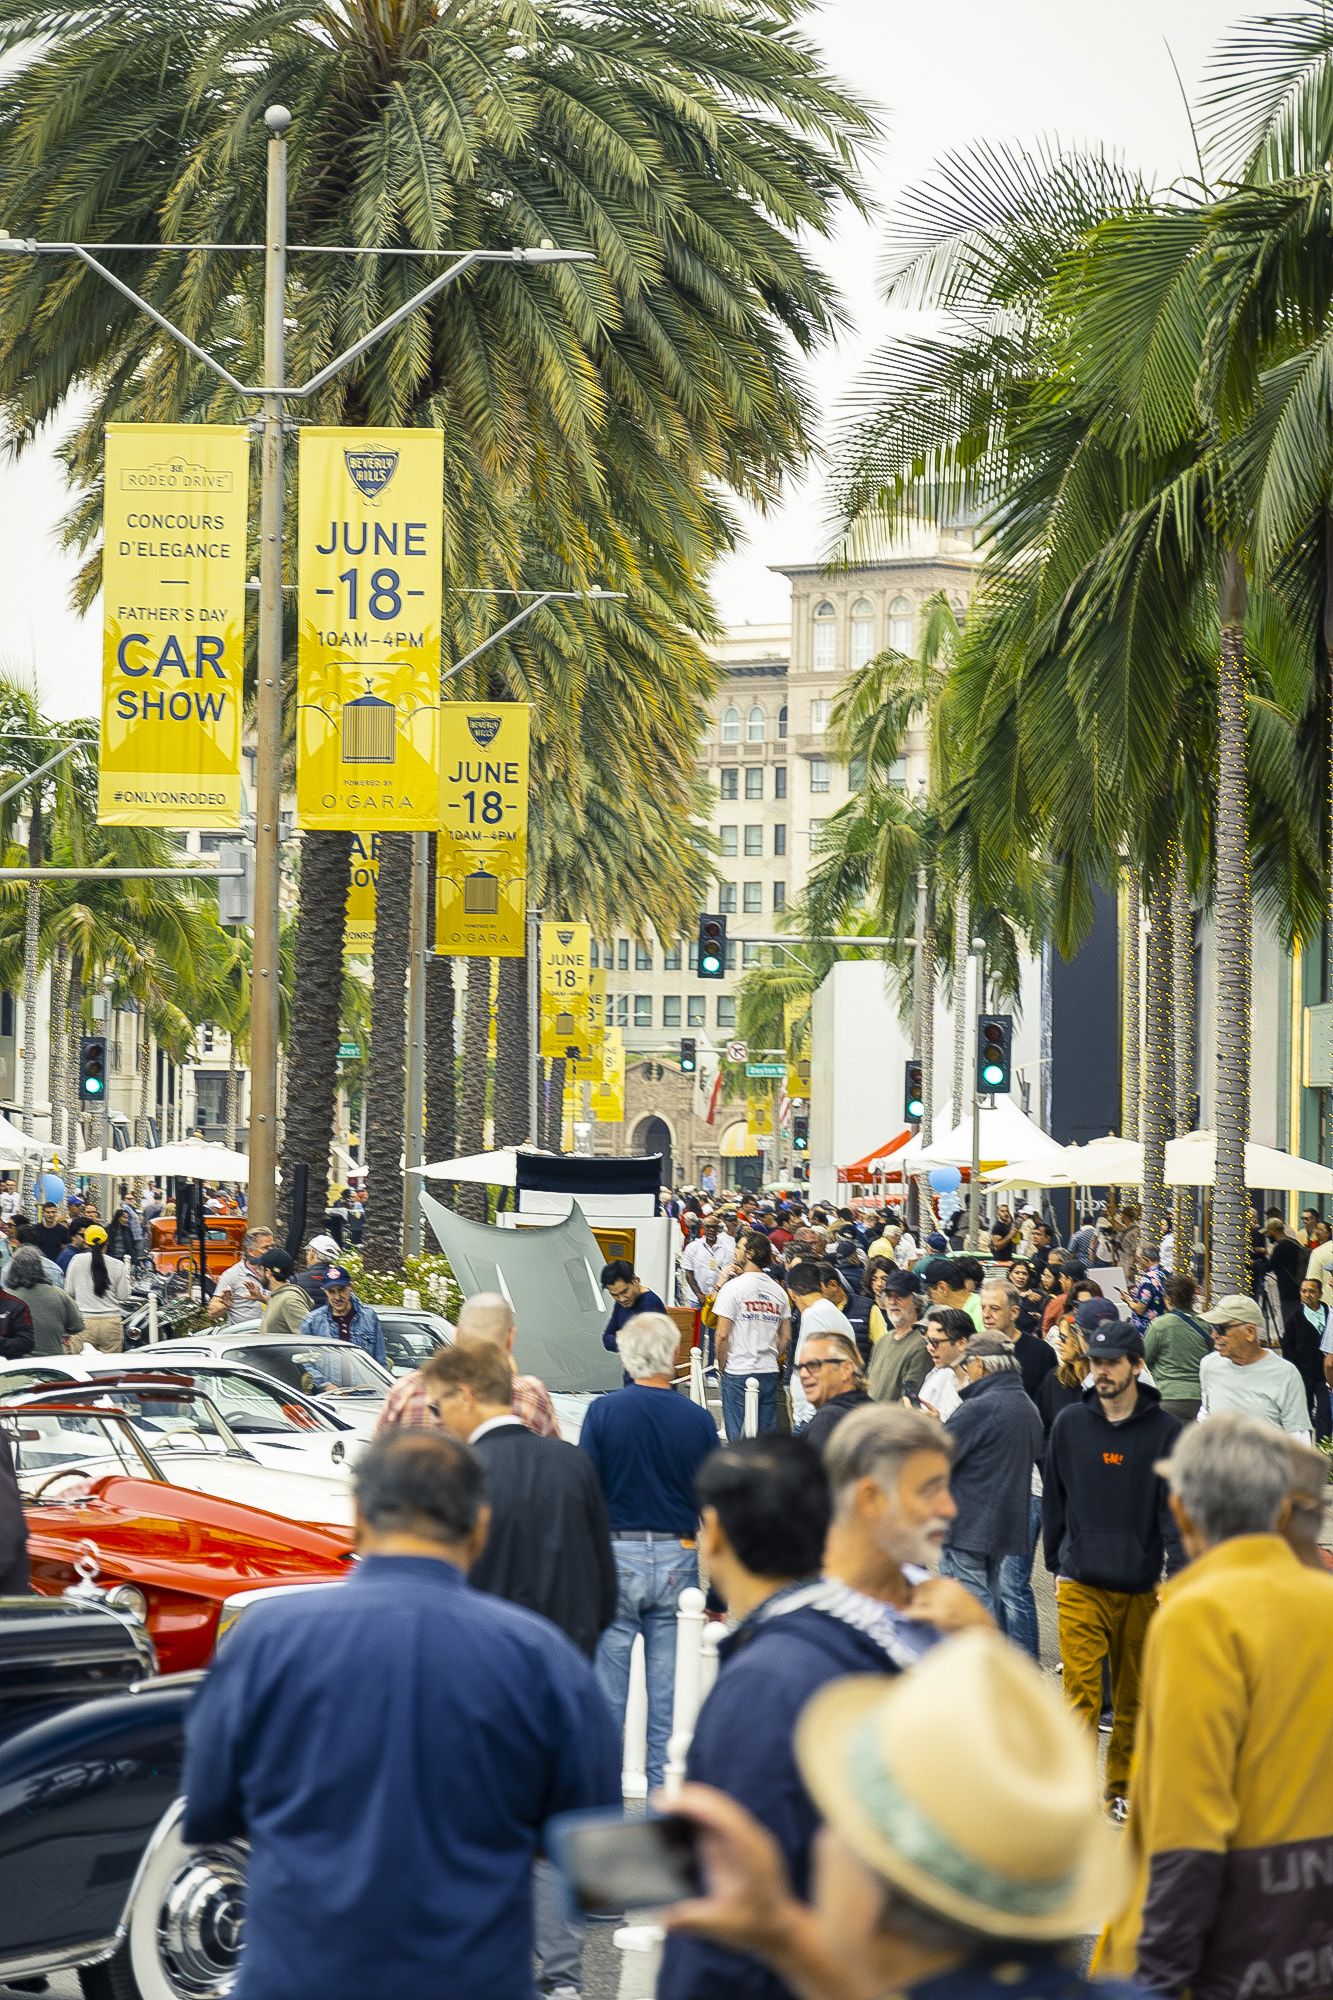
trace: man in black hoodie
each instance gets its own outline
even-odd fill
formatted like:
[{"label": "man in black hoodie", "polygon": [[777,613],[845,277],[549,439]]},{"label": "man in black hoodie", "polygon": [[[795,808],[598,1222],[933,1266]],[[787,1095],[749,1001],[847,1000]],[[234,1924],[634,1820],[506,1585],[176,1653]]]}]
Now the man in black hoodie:
[{"label": "man in black hoodie", "polygon": [[1101,1713],[1103,1661],[1109,1662],[1114,1722],[1107,1753],[1105,1787],[1109,1815],[1120,1821],[1127,1816],[1127,1789],[1139,1700],[1142,1650],[1162,1577],[1182,1567],[1186,1557],[1170,1511],[1167,1485],[1155,1468],[1172,1450],[1181,1431],[1178,1421],[1163,1409],[1158,1391],[1140,1382],[1144,1350],[1142,1335],[1128,1322],[1117,1319],[1098,1324],[1085,1335],[1092,1379],[1081,1400],[1060,1412],[1051,1428],[1043,1474],[1043,1534],[1046,1565],[1056,1578],[1059,1638],[1065,1695],[1095,1733]]}]

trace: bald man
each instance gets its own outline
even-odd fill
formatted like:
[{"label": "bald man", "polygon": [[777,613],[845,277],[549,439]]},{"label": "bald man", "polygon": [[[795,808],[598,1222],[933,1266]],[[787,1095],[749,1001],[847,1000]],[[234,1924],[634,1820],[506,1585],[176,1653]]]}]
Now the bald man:
[{"label": "bald man", "polygon": [[[513,1412],[523,1425],[538,1436],[561,1437],[550,1392],[538,1378],[518,1373],[513,1351],[516,1331],[512,1308],[502,1295],[493,1292],[477,1294],[463,1303],[456,1326],[457,1339],[485,1340],[503,1350],[513,1374]],[[377,1435],[392,1427],[439,1427],[440,1421],[429,1384],[422,1381],[421,1371],[415,1371],[394,1386],[385,1401],[377,1427]]]}]

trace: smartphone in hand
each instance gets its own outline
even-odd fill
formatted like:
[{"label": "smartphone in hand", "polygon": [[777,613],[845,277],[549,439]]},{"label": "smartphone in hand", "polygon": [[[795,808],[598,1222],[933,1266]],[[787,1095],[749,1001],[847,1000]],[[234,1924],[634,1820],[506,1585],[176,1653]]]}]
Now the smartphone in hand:
[{"label": "smartphone in hand", "polygon": [[564,1876],[575,1908],[589,1915],[662,1908],[703,1893],[696,1851],[697,1830],[693,1823],[673,1813],[630,1820],[617,1810],[573,1813],[556,1817],[547,1829],[549,1854]]}]

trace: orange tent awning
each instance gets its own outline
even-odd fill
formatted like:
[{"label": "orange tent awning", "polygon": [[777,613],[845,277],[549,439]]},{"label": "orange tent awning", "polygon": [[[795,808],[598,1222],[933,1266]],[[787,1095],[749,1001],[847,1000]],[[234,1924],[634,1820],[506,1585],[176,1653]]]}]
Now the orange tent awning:
[{"label": "orange tent awning", "polygon": [[838,1169],[838,1179],[844,1181],[868,1180],[875,1177],[876,1165],[886,1160],[906,1145],[913,1136],[911,1128],[906,1128],[893,1139],[849,1166]]}]

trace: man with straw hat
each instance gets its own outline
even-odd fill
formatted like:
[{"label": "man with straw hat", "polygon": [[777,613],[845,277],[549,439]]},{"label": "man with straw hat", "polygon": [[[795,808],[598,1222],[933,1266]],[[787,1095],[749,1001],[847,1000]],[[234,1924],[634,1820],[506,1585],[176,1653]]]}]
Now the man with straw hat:
[{"label": "man with straw hat", "polygon": [[[685,1786],[671,1805],[697,1825],[704,1894],[666,1912],[667,1931],[703,1936],[764,1958],[801,2000],[876,2000],[889,1993],[947,2000],[1069,2000],[1095,1991],[1060,1950],[1093,1929],[1125,1895],[1129,1874],[1121,1836],[1101,1817],[1094,1748],[1034,1662],[992,1633],[972,1629],[937,1646],[909,1673],[892,1680],[859,1676],[829,1684],[809,1701],[796,1728],[796,1754],[801,1776],[826,1822],[817,1842],[812,1908],[791,1895],[776,1846],[764,1828],[730,1799],[706,1787]],[[1095,1992],[1125,2000],[1136,1989],[1102,1982]],[[948,1755],[941,1755],[941,1719],[947,1719]]]}]

